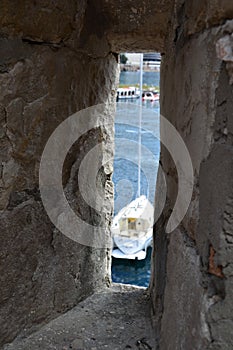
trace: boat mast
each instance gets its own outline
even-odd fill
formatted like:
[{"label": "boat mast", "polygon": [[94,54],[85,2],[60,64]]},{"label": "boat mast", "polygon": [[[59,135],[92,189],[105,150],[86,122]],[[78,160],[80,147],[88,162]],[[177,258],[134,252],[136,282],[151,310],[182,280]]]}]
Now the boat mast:
[{"label": "boat mast", "polygon": [[141,53],[140,56],[140,93],[139,112],[139,128],[138,147],[138,197],[140,197],[141,193],[141,131],[142,113],[142,103],[143,77],[143,53]]}]

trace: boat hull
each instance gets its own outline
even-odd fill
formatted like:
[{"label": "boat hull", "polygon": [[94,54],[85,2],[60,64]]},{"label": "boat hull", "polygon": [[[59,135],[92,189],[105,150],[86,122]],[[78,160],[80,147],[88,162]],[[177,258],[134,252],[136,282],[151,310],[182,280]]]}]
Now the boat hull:
[{"label": "boat hull", "polygon": [[142,250],[136,253],[132,254],[125,254],[119,249],[117,248],[112,251],[112,257],[117,258],[115,259],[120,259],[137,260],[144,260],[146,257],[146,251]]},{"label": "boat hull", "polygon": [[114,238],[114,242],[117,247],[125,254],[127,255],[134,254],[142,250],[146,250],[149,245],[151,245],[152,241],[152,229],[148,232],[147,237],[146,237],[142,239],[132,239],[127,237],[123,237],[119,235],[116,235]]}]

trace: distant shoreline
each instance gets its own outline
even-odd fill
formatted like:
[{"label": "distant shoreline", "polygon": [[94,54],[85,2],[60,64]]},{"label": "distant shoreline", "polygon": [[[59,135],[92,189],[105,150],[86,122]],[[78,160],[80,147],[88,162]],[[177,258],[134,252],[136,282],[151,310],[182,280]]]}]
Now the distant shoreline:
[{"label": "distant shoreline", "polygon": [[[154,85],[143,84],[143,91],[156,91],[160,92],[160,86]],[[120,84],[119,83],[118,88],[129,88],[129,87],[133,85],[132,84]],[[139,84],[133,84],[134,88],[135,87],[139,89]]]},{"label": "distant shoreline", "polygon": [[[140,67],[137,65],[121,64],[120,65],[120,69],[122,73],[122,71],[129,72],[136,72],[140,70]],[[153,67],[145,65],[143,67],[143,71],[146,72],[160,72],[160,68],[156,67]]]}]

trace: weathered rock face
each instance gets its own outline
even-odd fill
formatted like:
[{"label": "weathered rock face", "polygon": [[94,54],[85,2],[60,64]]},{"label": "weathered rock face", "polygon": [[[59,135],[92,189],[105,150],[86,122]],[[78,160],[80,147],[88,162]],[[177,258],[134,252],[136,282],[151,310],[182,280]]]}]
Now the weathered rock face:
[{"label": "weathered rock face", "polygon": [[2,1],[0,10],[1,35],[5,37],[15,36],[31,42],[43,43],[66,46],[71,46],[76,50],[86,51],[88,55],[103,57],[110,52],[121,52],[127,49],[131,51],[146,50],[151,50],[164,51],[164,41],[172,8],[172,0],[153,1],[149,0],[139,1],[133,1],[97,0],[94,2],[72,0],[68,4],[61,1],[52,2],[45,0],[39,3],[28,1],[21,1],[17,2],[17,10],[16,12],[14,2]]},{"label": "weathered rock face", "polygon": [[[164,228],[175,202],[178,187],[176,170],[173,162],[166,149],[162,147],[161,158],[162,167],[167,179],[167,203],[162,216],[156,226],[155,233],[156,258],[152,283],[152,295],[156,317],[160,318],[160,349],[230,349],[232,345],[232,293],[231,289],[232,283],[232,200],[232,160],[233,142],[231,109],[232,103],[232,86],[226,64],[226,56],[219,53],[219,40],[227,35],[232,36],[231,21],[226,21],[233,8],[230,4],[221,4],[219,8],[212,5],[207,6],[207,2],[193,2],[185,1],[176,7],[177,16],[174,20],[174,26],[167,38],[167,47],[168,51],[163,60],[161,76],[161,87],[163,96],[161,100],[161,112],[177,129],[186,143],[191,156],[195,176],[193,196],[187,213],[183,221],[173,233],[166,235]],[[192,24],[196,17],[200,18],[195,28]],[[227,52],[231,46],[228,41]],[[230,53],[227,59],[231,60]]]},{"label": "weathered rock face", "polygon": [[52,2],[45,0],[38,3],[34,0],[33,2],[28,0],[24,1],[12,2],[5,0],[1,2],[0,20],[1,26],[1,36],[6,37],[13,36],[34,41],[58,44],[63,42],[68,38],[74,30],[79,33],[83,25],[83,20],[86,8],[87,1],[85,0],[77,1],[73,0],[68,3],[61,1]]},{"label": "weathered rock face", "polygon": [[[1,136],[1,178],[0,182],[1,212],[1,268],[0,315],[1,323],[1,342],[7,342],[25,328],[39,324],[70,308],[105,282],[105,278],[109,279],[109,256],[105,249],[96,249],[83,246],[70,240],[57,231],[50,221],[41,203],[38,179],[38,172],[41,155],[48,138],[57,126],[70,115],[78,110],[97,103],[112,103],[111,91],[115,89],[116,59],[111,53],[104,59],[93,60],[82,54],[78,54],[66,48],[55,49],[47,46],[30,45],[18,39],[9,40],[1,39],[1,61],[4,71],[0,74]],[[111,114],[105,129],[94,131],[92,135],[84,135],[83,144],[90,143],[97,136],[102,138],[113,137],[113,115]],[[71,170],[75,162],[85,154],[85,147],[74,148],[64,170],[66,180],[72,182]],[[87,208],[80,214],[87,217],[90,223],[95,220]],[[76,188],[70,183],[69,188],[69,195],[75,197]],[[112,214],[106,212],[106,201],[103,196],[103,216]],[[106,193],[112,205],[112,193],[108,186]],[[101,185],[105,188],[108,174]],[[77,207],[79,202],[76,197]],[[107,151],[112,152],[111,148]]]}]

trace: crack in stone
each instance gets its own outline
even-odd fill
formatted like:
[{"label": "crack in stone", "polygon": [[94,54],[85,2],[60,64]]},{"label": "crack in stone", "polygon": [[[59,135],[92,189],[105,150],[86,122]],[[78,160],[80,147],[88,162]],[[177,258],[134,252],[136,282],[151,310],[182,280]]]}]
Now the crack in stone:
[{"label": "crack in stone", "polygon": [[42,41],[36,40],[29,38],[22,38],[22,41],[31,45],[45,46],[49,46],[57,49],[60,48],[64,47],[65,46],[63,40],[62,40],[58,42]]}]

